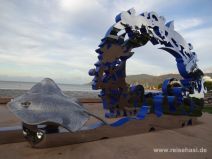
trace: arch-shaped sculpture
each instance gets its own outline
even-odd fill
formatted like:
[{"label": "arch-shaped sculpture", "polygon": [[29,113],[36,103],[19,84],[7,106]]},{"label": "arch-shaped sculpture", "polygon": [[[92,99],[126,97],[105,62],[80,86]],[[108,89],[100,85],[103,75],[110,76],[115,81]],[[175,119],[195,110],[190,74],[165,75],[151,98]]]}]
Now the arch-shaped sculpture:
[{"label": "arch-shaped sculpture", "polygon": [[[163,102],[167,103],[169,112],[180,114],[193,114],[193,110],[201,108],[205,90],[204,88],[202,79],[203,73],[197,66],[197,57],[195,52],[193,52],[193,46],[185,41],[185,40],[179,33],[174,30],[174,23],[173,21],[166,23],[164,17],[158,15],[154,12],[149,13],[145,12],[136,16],[134,8],[117,15],[115,19],[116,23],[108,30],[105,36],[101,41],[99,47],[96,51],[98,54],[98,61],[94,64],[96,68],[89,70],[89,75],[94,76],[92,83],[92,89],[102,89],[99,95],[102,99],[104,108],[109,110],[109,113],[105,116],[111,116],[134,115],[143,107],[152,105],[148,111],[153,111],[159,116],[163,113],[162,108],[164,107]],[[125,70],[126,64],[126,60],[133,55],[132,49],[138,47],[145,45],[149,41],[154,45],[160,44],[164,47],[159,48],[168,52],[175,57],[177,64],[178,71],[183,78],[183,80],[178,81],[174,79],[168,79],[164,81],[162,88],[162,92],[145,95],[142,86],[136,86],[130,87],[125,81],[126,74]],[[187,107],[183,107],[181,111],[176,111],[176,106],[186,105],[189,106],[189,111],[186,111]],[[177,86],[172,83],[180,83]]]}]

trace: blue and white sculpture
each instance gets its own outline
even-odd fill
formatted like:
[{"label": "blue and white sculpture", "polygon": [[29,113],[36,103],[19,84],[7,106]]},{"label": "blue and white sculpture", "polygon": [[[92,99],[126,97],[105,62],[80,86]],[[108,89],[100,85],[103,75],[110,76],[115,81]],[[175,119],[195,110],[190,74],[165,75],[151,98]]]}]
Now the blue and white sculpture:
[{"label": "blue and white sculpture", "polygon": [[[145,101],[145,95],[143,100],[138,104],[139,99],[143,98],[142,95],[137,96],[137,103],[133,93],[133,88],[129,88],[125,80],[126,74],[125,72],[126,60],[134,54],[132,50],[137,47],[143,46],[149,41],[154,45],[162,45],[161,49],[165,50],[174,56],[176,60],[178,70],[183,79],[179,81],[175,79],[168,79],[164,81],[162,88],[162,92],[158,93],[152,93],[154,112],[160,116],[163,106],[162,101],[165,99],[169,105],[170,109],[173,107],[175,99],[177,100],[177,105],[174,107],[187,103],[185,100],[191,100],[190,107],[195,107],[195,105],[200,106],[196,103],[202,103],[203,98],[206,91],[203,85],[203,72],[197,67],[197,57],[195,52],[193,52],[193,46],[185,41],[185,40],[179,33],[174,30],[174,22],[172,21],[166,23],[164,16],[159,16],[154,12],[149,13],[145,12],[139,15],[136,15],[134,8],[129,10],[122,12],[115,18],[116,23],[108,30],[105,36],[101,41],[101,43],[96,51],[98,54],[98,61],[94,64],[96,68],[89,70],[89,75],[94,76],[92,83],[92,89],[101,89],[100,97],[102,98],[103,104],[105,109],[109,110],[109,113],[105,113],[107,117],[113,117],[127,115],[136,115],[142,106],[148,105]],[[187,114],[192,114],[192,108]],[[181,113],[185,114],[186,110]],[[200,101],[195,103],[196,100]],[[130,100],[135,102],[129,102]]]}]

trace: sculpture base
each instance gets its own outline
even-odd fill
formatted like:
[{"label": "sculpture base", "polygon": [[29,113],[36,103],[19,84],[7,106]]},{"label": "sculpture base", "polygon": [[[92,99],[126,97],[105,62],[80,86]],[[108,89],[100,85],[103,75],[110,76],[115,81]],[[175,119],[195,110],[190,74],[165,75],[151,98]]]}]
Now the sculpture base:
[{"label": "sculpture base", "polygon": [[[59,146],[74,144],[99,140],[117,137],[128,136],[143,133],[162,130],[167,129],[173,129],[180,128],[185,126],[197,124],[197,118],[195,117],[182,116],[164,115],[163,116],[159,118],[153,114],[149,114],[144,120],[132,120],[125,124],[119,127],[103,126],[101,126],[97,128],[87,130],[83,130],[73,133],[68,132],[63,129],[58,129],[60,131],[56,132],[52,132],[46,133],[44,130],[46,129],[41,129],[36,126],[32,126],[25,124],[23,126],[23,130],[29,132],[27,133],[32,135],[25,135],[26,140],[33,146],[31,147],[39,148],[43,148]],[[39,133],[41,133],[39,137],[41,138],[39,138],[35,135],[39,135]],[[56,130],[57,129],[52,129],[52,130]]]}]

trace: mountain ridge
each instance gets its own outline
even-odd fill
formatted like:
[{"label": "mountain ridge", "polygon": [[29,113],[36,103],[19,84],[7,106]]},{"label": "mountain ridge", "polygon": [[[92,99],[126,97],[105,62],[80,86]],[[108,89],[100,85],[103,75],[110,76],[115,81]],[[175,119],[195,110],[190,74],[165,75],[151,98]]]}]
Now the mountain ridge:
[{"label": "mountain ridge", "polygon": [[[170,74],[165,74],[157,76],[155,75],[142,74],[136,75],[128,75],[126,78],[126,82],[130,84],[136,83],[143,84],[145,86],[153,86],[157,87],[159,84],[163,83],[164,80],[170,78],[182,79],[182,76],[180,74],[176,74],[168,73]],[[203,75],[212,77],[212,73],[206,73]]]},{"label": "mountain ridge", "polygon": [[[143,85],[145,87],[158,87],[159,84],[164,83],[162,82],[166,79],[173,78],[175,78],[179,80],[183,78],[182,77],[180,74],[176,74],[168,73],[170,74],[156,75],[143,74],[133,75],[128,75],[126,78],[126,82],[129,84],[138,84],[138,83]],[[212,73],[206,73],[203,75],[212,77]],[[90,83],[87,84],[91,85],[91,81]]]}]

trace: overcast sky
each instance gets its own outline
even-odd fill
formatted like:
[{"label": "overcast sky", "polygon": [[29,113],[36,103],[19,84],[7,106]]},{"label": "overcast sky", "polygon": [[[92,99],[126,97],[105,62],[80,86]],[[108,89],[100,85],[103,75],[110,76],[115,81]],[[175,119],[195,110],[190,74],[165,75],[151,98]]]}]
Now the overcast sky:
[{"label": "overcast sky", "polygon": [[[114,19],[117,14],[132,8],[136,9],[137,14],[147,11],[155,11],[160,15],[165,17],[167,22],[173,20],[175,21],[175,29],[189,42],[193,44],[196,53],[199,60],[198,64],[200,68],[206,72],[212,72],[212,1],[208,0],[88,0],[0,0],[0,80],[38,81],[43,78],[48,77],[62,83],[76,83],[80,84],[89,82],[93,78],[88,76],[88,71],[97,60],[97,55],[94,51],[97,47],[108,28],[115,23]],[[171,55],[156,48],[160,46],[153,46],[149,43],[145,46],[135,50],[134,56],[127,61],[127,74],[140,74],[144,73],[149,74],[158,75],[166,73],[177,73],[177,69],[175,60]]]}]

